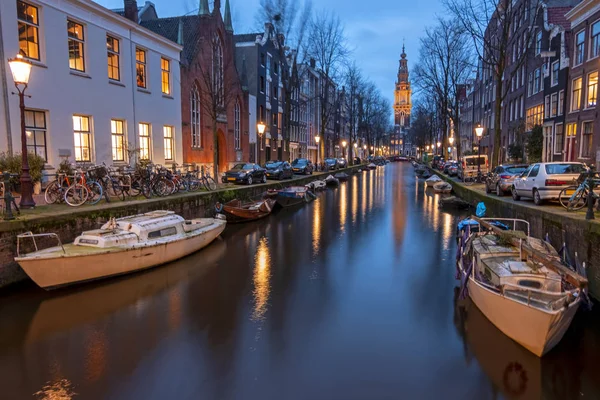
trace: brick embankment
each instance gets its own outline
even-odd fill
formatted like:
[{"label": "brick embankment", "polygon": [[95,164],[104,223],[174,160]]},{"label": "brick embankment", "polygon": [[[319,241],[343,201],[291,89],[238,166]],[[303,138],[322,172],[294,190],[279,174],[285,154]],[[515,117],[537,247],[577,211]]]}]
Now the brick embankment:
[{"label": "brick embankment", "polygon": [[509,194],[499,198],[494,194],[486,194],[483,185],[477,185],[467,186],[435,170],[431,170],[446,181],[452,184],[454,193],[459,197],[473,204],[484,202],[488,215],[500,218],[516,218],[526,220],[530,223],[531,233],[534,237],[545,238],[547,234],[552,245],[559,249],[565,244],[570,257],[573,261],[576,253],[580,262],[585,262],[591,293],[595,299],[600,300],[600,214],[596,212],[596,219],[591,221],[585,220],[585,211],[570,212],[555,203],[550,202],[541,206],[537,206],[529,199],[514,201]]},{"label": "brick embankment", "polygon": [[[16,236],[24,232],[43,233],[53,232],[57,234],[63,243],[72,242],[82,231],[96,229],[110,218],[138,214],[159,209],[171,210],[187,219],[213,215],[215,203],[219,201],[224,202],[235,198],[246,199],[258,197],[268,189],[275,189],[295,185],[304,185],[312,181],[326,177],[330,173],[316,173],[308,176],[295,176],[292,180],[274,181],[269,181],[265,184],[243,185],[227,185],[212,192],[185,193],[166,197],[146,199],[140,199],[97,204],[93,206],[87,205],[75,208],[64,205],[52,205],[40,206],[33,210],[23,210],[21,215],[15,221],[0,221],[0,288],[27,279],[26,275],[14,260],[16,253]],[[364,164],[339,170],[335,172],[353,172],[357,169],[364,168]]]}]

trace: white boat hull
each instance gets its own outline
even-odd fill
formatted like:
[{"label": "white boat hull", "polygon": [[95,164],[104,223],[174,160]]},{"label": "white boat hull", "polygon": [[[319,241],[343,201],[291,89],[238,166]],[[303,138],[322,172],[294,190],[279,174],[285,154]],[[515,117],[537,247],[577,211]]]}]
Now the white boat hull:
[{"label": "white boat hull", "polygon": [[173,261],[193,253],[205,247],[217,238],[223,231],[226,225],[225,221],[215,221],[215,223],[179,239],[170,241],[158,240],[153,243],[138,245],[125,248],[115,247],[93,253],[75,252],[67,252],[54,257],[20,257],[15,259],[32,280],[42,288],[48,289],[125,274],[147,269]]},{"label": "white boat hull", "polygon": [[545,311],[503,296],[483,286],[471,277],[468,288],[469,295],[475,304],[481,311],[500,331],[539,357],[543,356],[559,343],[572,322],[580,303],[579,297],[566,308],[552,311]]}]

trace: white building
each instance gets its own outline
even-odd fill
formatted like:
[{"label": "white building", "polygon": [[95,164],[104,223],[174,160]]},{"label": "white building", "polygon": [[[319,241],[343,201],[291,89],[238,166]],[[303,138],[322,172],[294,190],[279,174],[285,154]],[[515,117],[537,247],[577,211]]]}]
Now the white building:
[{"label": "white building", "polygon": [[0,151],[21,152],[21,136],[19,102],[18,97],[10,94],[15,90],[7,60],[16,56],[20,51],[33,65],[26,94],[32,97],[25,99],[28,148],[46,158],[48,164],[57,167],[62,157],[69,155],[72,162],[114,165],[133,163],[137,157],[148,158],[159,164],[182,163],[180,75],[179,60],[182,47],[89,0],[1,0],[0,5],[0,138]]}]

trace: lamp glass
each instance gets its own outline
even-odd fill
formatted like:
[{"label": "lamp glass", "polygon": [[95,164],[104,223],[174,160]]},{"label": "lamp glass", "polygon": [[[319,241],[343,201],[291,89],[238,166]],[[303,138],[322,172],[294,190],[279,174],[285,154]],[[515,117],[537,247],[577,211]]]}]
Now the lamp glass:
[{"label": "lamp glass", "polygon": [[441,142],[437,142],[437,147],[439,148],[441,146]]},{"label": "lamp glass", "polygon": [[366,150],[367,149],[367,145],[365,145],[367,144],[363,145],[363,149]]},{"label": "lamp glass", "polygon": [[264,123],[260,122],[257,125],[257,127],[259,135],[263,135],[265,131],[266,127],[266,125]]},{"label": "lamp glass", "polygon": [[8,61],[15,84],[22,84],[27,85],[29,80],[32,64],[27,61],[23,59],[22,55],[18,54],[17,57]]},{"label": "lamp glass", "polygon": [[358,144],[356,143],[354,143],[354,148],[357,148],[358,146]]},{"label": "lamp glass", "polygon": [[320,142],[320,136],[315,136],[315,140],[317,144]]},{"label": "lamp glass", "polygon": [[346,140],[342,141],[342,146],[345,148],[347,146],[347,142],[345,141]]},{"label": "lamp glass", "polygon": [[483,135],[484,128],[480,126],[475,129],[476,133],[477,136],[480,137]]},{"label": "lamp glass", "polygon": [[454,141],[454,137],[450,137],[449,139],[449,143],[452,145]]}]

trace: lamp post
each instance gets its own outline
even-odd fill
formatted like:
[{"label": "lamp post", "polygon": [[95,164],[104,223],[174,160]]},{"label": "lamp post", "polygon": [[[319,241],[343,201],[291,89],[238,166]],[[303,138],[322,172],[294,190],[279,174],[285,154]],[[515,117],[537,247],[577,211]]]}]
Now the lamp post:
[{"label": "lamp post", "polygon": [[358,145],[359,144],[355,142],[353,146],[354,146],[354,157],[357,157],[358,155],[358,150],[357,152]]},{"label": "lamp post", "polygon": [[262,144],[262,140],[266,127],[266,126],[261,120],[257,125],[257,129],[259,137],[260,144],[258,150],[258,163],[260,166],[260,155]]},{"label": "lamp post", "polygon": [[348,141],[344,140],[342,142],[343,152],[343,156],[347,158],[346,150],[347,142]]},{"label": "lamp post", "polygon": [[25,116],[24,93],[27,88],[32,66],[32,64],[24,59],[21,54],[17,54],[16,58],[10,59],[8,61],[16,88],[19,96],[19,104],[21,123],[22,166],[20,179],[21,189],[21,195],[20,208],[34,208],[35,204],[33,197],[33,184],[29,170],[27,144],[25,125]]},{"label": "lamp post", "polygon": [[478,158],[477,162],[478,172],[478,177],[479,177],[481,173],[480,168],[480,162],[481,148],[480,144],[484,129],[481,125],[477,125],[479,126],[476,129],[475,127],[476,134],[478,138]]},{"label": "lamp post", "polygon": [[320,156],[320,148],[319,144],[320,140],[320,136],[316,135],[318,136],[315,136],[315,141],[317,145],[318,154],[317,157],[317,165],[320,161],[319,162]]},{"label": "lamp post", "polygon": [[440,153],[441,147],[441,142],[438,141],[437,144],[437,150],[436,154],[439,153]]}]

